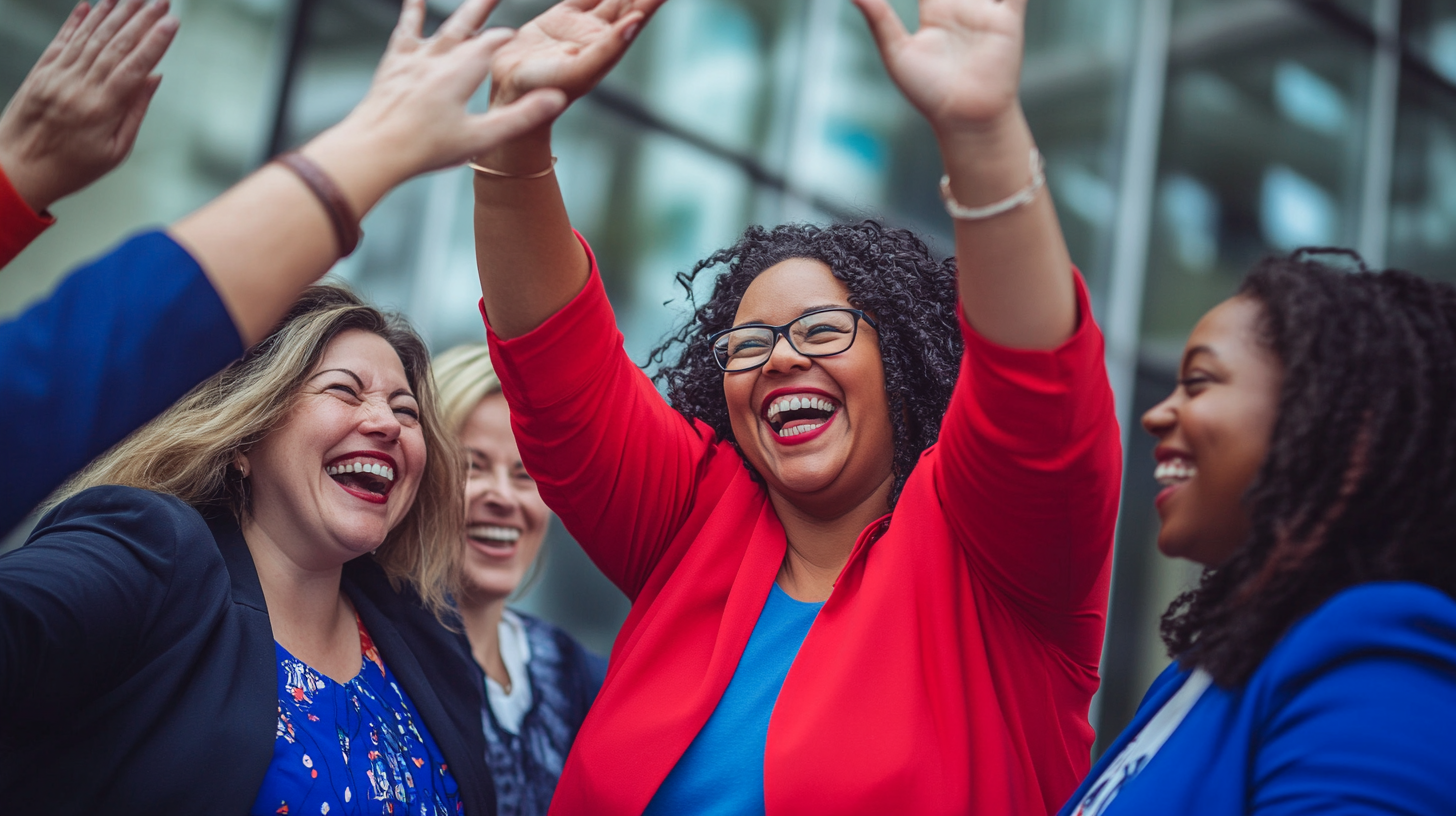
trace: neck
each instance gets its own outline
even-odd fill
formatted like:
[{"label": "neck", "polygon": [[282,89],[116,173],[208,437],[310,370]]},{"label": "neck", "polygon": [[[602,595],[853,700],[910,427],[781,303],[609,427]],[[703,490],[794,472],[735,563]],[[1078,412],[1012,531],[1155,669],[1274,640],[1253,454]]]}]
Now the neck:
[{"label": "neck", "polygon": [[510,691],[511,680],[500,651],[499,627],[506,604],[506,597],[494,597],[480,598],[464,596],[458,604],[466,634],[474,659],[491,679],[495,680],[503,689]]},{"label": "neck", "polygon": [[776,580],[782,590],[796,600],[814,602],[827,600],[838,578],[849,559],[860,534],[869,524],[889,512],[889,500],[893,484],[893,476],[889,476],[866,497],[845,513],[819,513],[770,490],[770,497],[787,537],[786,555]]},{"label": "neck", "polygon": [[243,536],[254,562],[264,596],[274,638],[295,657],[336,680],[347,682],[359,669],[359,643],[353,608],[341,591],[342,564],[311,563],[305,560],[308,548],[284,536],[275,535],[250,517],[242,526]]}]

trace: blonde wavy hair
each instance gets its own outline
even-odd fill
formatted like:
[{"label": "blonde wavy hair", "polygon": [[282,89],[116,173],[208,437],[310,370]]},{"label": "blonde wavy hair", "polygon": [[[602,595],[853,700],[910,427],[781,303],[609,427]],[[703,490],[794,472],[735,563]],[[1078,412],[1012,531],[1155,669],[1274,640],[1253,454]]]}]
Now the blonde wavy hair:
[{"label": "blonde wavy hair", "polygon": [[[453,435],[462,457],[465,451],[458,441],[467,420],[482,399],[502,391],[501,383],[489,355],[488,346],[483,343],[468,343],[453,347],[435,357],[433,363],[441,414],[446,427]],[[511,597],[522,598],[540,579],[549,550],[544,544]]]},{"label": "blonde wavy hair", "polygon": [[461,586],[459,542],[463,533],[463,469],[457,441],[441,421],[426,345],[401,317],[375,310],[342,286],[322,285],[307,289],[276,330],[235,363],[193,389],[175,405],[80,472],[50,500],[51,506],[85,489],[100,485],[124,485],[172,495],[201,511],[229,510],[240,524],[252,510],[248,485],[234,461],[287,420],[305,384],[333,338],[352,328],[370,332],[386,340],[402,361],[409,386],[417,397],[427,460],[414,504],[373,555],[397,588],[406,583],[442,622],[451,616],[450,598]]},{"label": "blonde wavy hair", "polygon": [[435,357],[432,364],[440,407],[440,414],[447,430],[458,437],[470,414],[484,397],[501,392],[501,384],[490,359],[487,345],[483,343],[469,343],[456,346]]}]

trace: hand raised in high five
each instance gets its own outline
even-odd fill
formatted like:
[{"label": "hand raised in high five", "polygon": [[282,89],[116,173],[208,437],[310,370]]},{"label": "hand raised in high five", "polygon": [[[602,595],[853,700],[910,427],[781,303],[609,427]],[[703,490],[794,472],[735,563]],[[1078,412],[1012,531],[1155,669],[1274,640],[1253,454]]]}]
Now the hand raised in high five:
[{"label": "hand raised in high five", "polygon": [[1027,0],[921,0],[919,6],[920,29],[912,35],[886,0],[854,0],[867,20],[889,74],[912,104],[924,114],[938,133],[982,128],[1015,111],[1023,52],[1024,20]]},{"label": "hand raised in high five", "polygon": [[386,158],[398,173],[387,181],[390,187],[416,174],[459,164],[480,152],[541,125],[560,113],[566,101],[549,83],[536,84],[511,100],[511,104],[493,105],[489,113],[477,114],[466,110],[470,99],[490,72],[493,62],[515,36],[508,29],[479,30],[500,0],[466,0],[428,39],[422,36],[426,0],[405,0],[400,18],[366,96],[346,119],[319,140],[365,140],[382,148],[377,160]]},{"label": "hand raised in high five", "polygon": [[0,116],[0,164],[18,193],[38,213],[56,201],[87,186],[119,165],[131,150],[150,101],[162,78],[152,73],[177,33],[177,19],[169,15],[166,0],[145,4],[140,0],[104,0],[94,8],[83,2],[77,5]]},{"label": "hand raised in high five", "polygon": [[534,89],[546,87],[561,89],[571,102],[592,90],[621,58],[642,26],[666,0],[565,0],[548,9],[518,30],[515,38],[499,52],[492,67],[492,104],[506,104]]}]

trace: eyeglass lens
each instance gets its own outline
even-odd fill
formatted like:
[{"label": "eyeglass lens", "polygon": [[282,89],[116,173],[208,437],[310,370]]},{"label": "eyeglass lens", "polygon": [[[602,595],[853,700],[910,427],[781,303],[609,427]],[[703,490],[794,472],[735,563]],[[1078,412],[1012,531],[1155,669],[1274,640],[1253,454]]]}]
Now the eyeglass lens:
[{"label": "eyeglass lens", "polygon": [[[833,355],[847,350],[854,342],[856,331],[856,316],[850,311],[832,310],[807,315],[788,325],[788,336],[793,347],[801,354],[812,357]],[[772,328],[755,326],[736,329],[718,338],[713,350],[721,365],[728,371],[751,369],[766,362],[771,353],[778,332]]]}]

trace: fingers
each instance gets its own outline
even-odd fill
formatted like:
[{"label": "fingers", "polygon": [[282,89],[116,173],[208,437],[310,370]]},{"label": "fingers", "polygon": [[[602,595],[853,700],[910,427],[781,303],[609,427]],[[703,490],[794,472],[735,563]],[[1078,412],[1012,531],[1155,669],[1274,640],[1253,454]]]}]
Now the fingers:
[{"label": "fingers", "polygon": [[499,0],[466,0],[440,26],[436,34],[436,38],[461,40],[471,37],[483,26],[486,20],[497,4]]},{"label": "fingers", "polygon": [[580,73],[594,77],[592,85],[596,84],[621,58],[639,31],[645,16],[640,12],[634,11],[613,24],[607,36],[599,37],[580,52],[577,59],[581,66]]},{"label": "fingers", "polygon": [[146,32],[140,43],[127,55],[110,75],[108,83],[113,93],[124,95],[130,93],[136,84],[146,80],[159,63],[175,37],[179,27],[177,18],[167,15],[155,21]]},{"label": "fingers", "polygon": [[135,142],[139,129],[154,95],[162,80],[161,75],[151,75],[146,77],[142,87],[128,108],[117,132],[116,143],[115,162],[119,164],[130,152]]},{"label": "fingers", "polygon": [[883,58],[888,59],[890,53],[911,36],[898,15],[885,0],[852,0],[865,17],[877,46]]},{"label": "fingers", "polygon": [[390,50],[417,40],[422,36],[423,24],[425,17],[425,0],[404,0],[399,20],[392,34],[389,46]]},{"label": "fingers", "polygon": [[[91,69],[92,75],[107,78],[122,60],[126,58],[169,10],[168,0],[158,0],[145,6],[123,26],[99,54]],[[151,67],[147,67],[141,76],[150,73]]]},{"label": "fingers", "polygon": [[40,67],[46,65],[56,60],[64,51],[66,45],[79,27],[91,8],[86,2],[80,2],[68,16],[62,27],[45,50],[35,66]]},{"label": "fingers", "polygon": [[85,17],[70,37],[60,58],[62,64],[69,65],[80,59],[93,33],[115,6],[115,0],[101,0]]},{"label": "fingers", "polygon": [[468,125],[474,143],[469,155],[477,155],[548,124],[565,110],[568,100],[564,93],[555,89],[538,89],[527,94],[511,103],[471,117]]},{"label": "fingers", "polygon": [[97,27],[88,39],[78,62],[79,67],[89,72],[101,53],[114,39],[118,33],[137,13],[142,7],[141,0],[122,0]]}]

